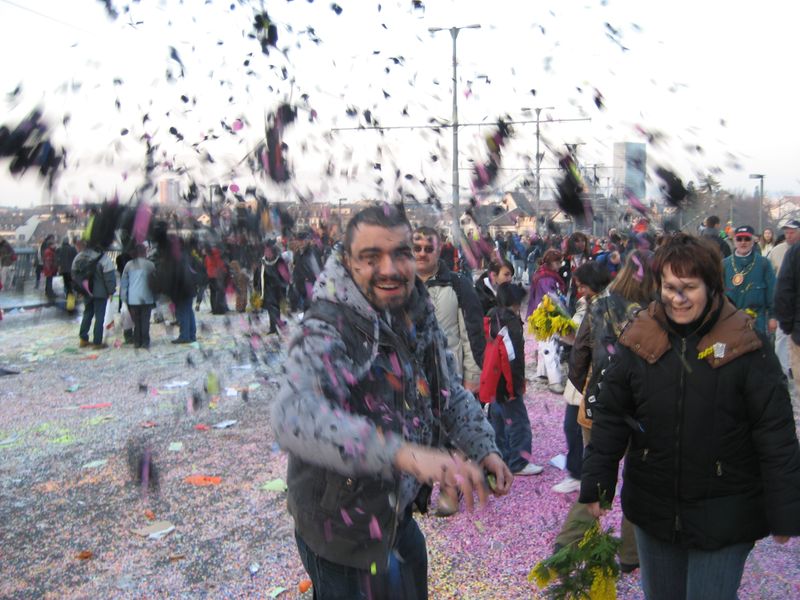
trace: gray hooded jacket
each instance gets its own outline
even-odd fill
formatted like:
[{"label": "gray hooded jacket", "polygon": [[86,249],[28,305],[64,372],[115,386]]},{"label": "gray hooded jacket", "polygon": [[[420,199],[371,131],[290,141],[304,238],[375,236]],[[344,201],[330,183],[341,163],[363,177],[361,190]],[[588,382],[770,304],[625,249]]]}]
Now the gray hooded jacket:
[{"label": "gray hooded jacket", "polygon": [[363,569],[385,567],[399,520],[419,492],[420,484],[410,475],[398,472],[393,465],[395,453],[404,442],[434,446],[438,431],[476,462],[497,451],[493,431],[476,400],[459,383],[452,354],[446,348],[446,339],[435,318],[434,310],[423,284],[418,280],[407,310],[410,323],[390,323],[391,317],[377,312],[361,292],[335,252],[315,283],[312,307],[307,311],[301,330],[291,343],[285,369],[285,382],[272,408],[272,423],[278,443],[289,453],[288,502],[299,535],[316,554],[330,561]]}]

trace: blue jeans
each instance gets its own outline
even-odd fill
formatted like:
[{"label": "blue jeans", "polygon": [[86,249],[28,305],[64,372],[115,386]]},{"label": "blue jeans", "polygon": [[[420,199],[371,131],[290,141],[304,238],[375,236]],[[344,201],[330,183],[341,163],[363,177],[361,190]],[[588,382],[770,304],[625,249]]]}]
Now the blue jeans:
[{"label": "blue jeans", "polygon": [[640,562],[642,585],[646,600],[735,600],[747,558],[754,545],[752,542],[731,545],[714,551],[687,549],[675,544],[659,540],[643,531],[640,527],[634,526]]},{"label": "blue jeans", "polygon": [[566,407],[563,427],[567,443],[567,447],[566,468],[572,478],[580,479],[584,448],[582,431],[580,426],[577,421],[580,406],[568,405]]},{"label": "blue jeans", "polygon": [[295,536],[301,560],[312,582],[314,591],[313,600],[428,600],[427,581],[427,553],[425,539],[408,510],[398,527],[397,538],[394,550],[390,555],[389,567],[387,571],[372,575],[369,570],[363,570],[331,562],[314,553],[296,532]]},{"label": "blue jeans", "polygon": [[192,304],[193,297],[189,297],[175,302],[176,319],[179,327],[179,334],[178,339],[185,341],[196,341],[196,324],[194,312]]},{"label": "blue jeans", "polygon": [[527,467],[532,447],[532,435],[530,423],[526,407],[522,398],[492,403],[489,407],[489,418],[496,435],[496,442],[504,461],[513,474]]},{"label": "blue jeans", "polygon": [[79,335],[82,340],[89,341],[89,332],[92,321],[94,318],[93,338],[92,343],[98,345],[102,343],[103,339],[103,327],[108,298],[87,298],[84,299],[84,310],[79,331]]}]

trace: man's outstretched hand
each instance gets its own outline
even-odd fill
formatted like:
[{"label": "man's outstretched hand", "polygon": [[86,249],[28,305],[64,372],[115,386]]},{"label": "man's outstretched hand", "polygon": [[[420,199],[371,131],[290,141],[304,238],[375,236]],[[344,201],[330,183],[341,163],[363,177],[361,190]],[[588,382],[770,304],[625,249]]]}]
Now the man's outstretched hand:
[{"label": "man's outstretched hand", "polygon": [[495,453],[491,453],[482,460],[481,465],[486,472],[494,476],[495,480],[495,485],[492,491],[497,496],[501,496],[505,495],[510,491],[513,480],[513,476],[506,464],[499,455]]},{"label": "man's outstretched hand", "polygon": [[[484,506],[488,498],[488,490],[485,484],[483,469],[474,463],[455,453],[451,454],[444,451],[412,444],[405,444],[396,452],[394,463],[398,469],[414,476],[418,481],[431,485],[435,482],[445,486],[458,488],[462,493],[469,511],[474,509],[474,494],[477,494],[480,506]],[[503,478],[504,485],[511,486]]]}]

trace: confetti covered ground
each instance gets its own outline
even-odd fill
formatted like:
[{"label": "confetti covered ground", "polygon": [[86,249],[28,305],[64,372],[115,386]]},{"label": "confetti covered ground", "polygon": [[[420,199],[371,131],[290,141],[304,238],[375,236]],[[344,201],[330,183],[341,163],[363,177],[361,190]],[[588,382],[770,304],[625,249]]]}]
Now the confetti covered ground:
[{"label": "confetti covered ground", "polygon": [[[111,329],[109,350],[77,349],[77,323],[51,309],[29,311],[24,315],[9,315],[0,325],[0,366],[21,371],[0,381],[0,598],[206,597],[301,598],[297,585],[305,576],[297,555],[280,479],[285,479],[286,458],[273,443],[268,420],[269,403],[279,385],[280,341],[275,337],[254,339],[246,316],[210,316],[205,308],[199,315],[198,345],[176,346],[168,343],[177,333],[157,324],[152,327],[153,346],[148,353],[118,345],[120,334]],[[549,490],[564,474],[550,465],[540,476],[517,479],[509,497],[491,500],[487,508],[447,519],[419,518],[428,542],[431,598],[462,599],[516,599],[541,597],[525,577],[533,564],[546,555],[575,495],[558,495]],[[796,539],[781,547],[766,539],[758,543],[747,564],[739,597],[769,599],[800,597],[800,542]],[[542,465],[564,450],[561,399],[531,383],[528,404],[534,435],[533,458]],[[157,485],[145,496],[137,479],[138,460],[149,452]],[[619,598],[641,598],[637,572],[619,580]],[[133,532],[152,525],[166,534],[146,537]],[[604,524],[619,526],[618,505]]]}]

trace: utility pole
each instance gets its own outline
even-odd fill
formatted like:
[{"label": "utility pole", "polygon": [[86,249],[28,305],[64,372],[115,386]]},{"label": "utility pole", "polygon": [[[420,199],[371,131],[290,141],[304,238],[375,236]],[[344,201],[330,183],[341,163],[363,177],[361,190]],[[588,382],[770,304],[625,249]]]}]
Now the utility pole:
[{"label": "utility pole", "polygon": [[[477,23],[472,25],[457,27],[451,27],[447,29],[450,33],[452,38],[453,93],[453,115],[452,119],[453,137],[452,188],[453,216],[453,242],[455,247],[460,249],[461,245],[460,210],[459,201],[459,183],[458,162],[459,158],[458,147],[458,109],[457,100],[458,96],[457,75],[457,37],[461,29],[479,29],[481,26]],[[433,27],[428,30],[432,34],[446,29]]]},{"label": "utility pole", "polygon": [[536,117],[536,160],[535,169],[536,197],[535,195],[536,202],[535,206],[536,216],[537,234],[539,227],[538,228],[539,221],[538,221],[540,210],[540,194],[541,190],[540,183],[540,168],[543,156],[540,152],[540,114],[543,109],[555,109],[552,107],[535,107]]},{"label": "utility pole", "polygon": [[734,196],[733,194],[729,194],[729,221],[733,227],[734,224]]},{"label": "utility pole", "polygon": [[758,207],[758,229],[757,234],[760,235],[763,231],[763,211],[764,189],[764,174],[750,174],[749,177],[751,179],[760,179],[760,191]]}]

